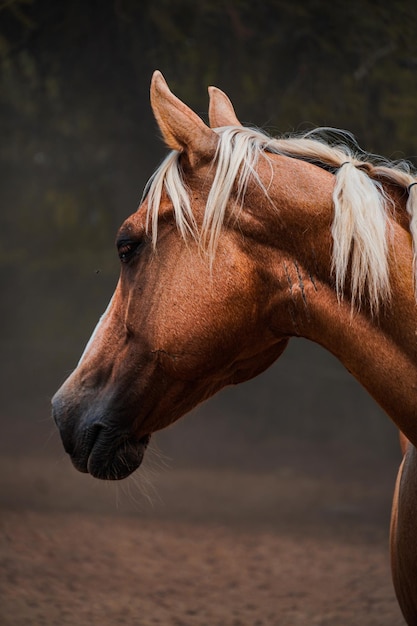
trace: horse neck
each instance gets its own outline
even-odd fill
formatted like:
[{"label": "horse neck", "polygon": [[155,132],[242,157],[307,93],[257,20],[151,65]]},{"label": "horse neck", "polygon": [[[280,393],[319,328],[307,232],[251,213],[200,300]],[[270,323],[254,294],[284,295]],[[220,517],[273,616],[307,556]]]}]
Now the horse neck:
[{"label": "horse neck", "polygon": [[379,314],[373,316],[364,308],[354,308],[348,298],[339,302],[332,284],[332,277],[318,281],[303,299],[301,317],[303,321],[300,334],[320,344],[333,353],[368,391],[381,406],[413,444],[417,445],[417,311],[414,295],[414,286],[412,274],[412,256],[409,233],[396,222],[392,222],[392,248],[390,272],[392,293],[390,303],[382,303]]},{"label": "horse neck", "polygon": [[390,245],[390,267],[391,301],[381,303],[380,310],[372,315],[366,307],[353,307],[348,294],[340,301],[335,291],[331,257],[332,246],[331,227],[334,213],[332,199],[335,176],[309,164],[295,160],[289,165],[282,156],[275,159],[277,169],[270,190],[272,197],[278,199],[279,213],[268,225],[271,237],[275,238],[274,278],[277,289],[273,308],[277,334],[303,336],[320,344],[334,354],[369,392],[410,440],[417,446],[417,310],[414,293],[413,256],[403,194],[391,194],[396,206],[388,231]]}]

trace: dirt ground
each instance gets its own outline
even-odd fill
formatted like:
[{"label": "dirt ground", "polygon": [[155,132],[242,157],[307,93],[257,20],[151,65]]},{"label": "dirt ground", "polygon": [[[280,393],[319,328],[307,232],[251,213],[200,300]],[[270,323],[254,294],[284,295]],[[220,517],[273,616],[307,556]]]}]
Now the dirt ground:
[{"label": "dirt ground", "polygon": [[74,471],[66,458],[13,457],[5,455],[0,458],[0,498],[1,514],[0,623],[4,626],[128,625],[149,626],[335,626],[404,626],[391,583],[388,547],[389,510],[395,470],[391,465],[372,464],[354,474],[339,467],[330,474],[318,451],[315,463],[287,463],[273,470],[251,471],[247,469],[164,467],[160,461],[136,473],[131,480],[113,484],[102,483]]}]

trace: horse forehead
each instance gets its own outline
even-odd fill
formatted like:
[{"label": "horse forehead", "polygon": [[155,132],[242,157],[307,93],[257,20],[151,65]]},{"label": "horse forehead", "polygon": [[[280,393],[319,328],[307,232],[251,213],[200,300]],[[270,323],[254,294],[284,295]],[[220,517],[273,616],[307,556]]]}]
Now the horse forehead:
[{"label": "horse forehead", "polygon": [[120,227],[120,231],[127,232],[135,230],[146,230],[146,201],[140,205],[137,210],[128,217],[125,220]]},{"label": "horse forehead", "polygon": [[[146,197],[135,212],[126,221],[126,223],[130,223],[137,227],[148,228],[150,217],[149,213],[150,209],[148,199],[148,197]],[[158,206],[158,218],[162,218],[173,214],[173,203],[165,188],[162,191],[160,200]]]},{"label": "horse forehead", "polygon": [[148,200],[146,197],[141,203],[137,209],[128,219],[132,221],[135,225],[140,226],[146,226],[146,218],[148,207]]}]

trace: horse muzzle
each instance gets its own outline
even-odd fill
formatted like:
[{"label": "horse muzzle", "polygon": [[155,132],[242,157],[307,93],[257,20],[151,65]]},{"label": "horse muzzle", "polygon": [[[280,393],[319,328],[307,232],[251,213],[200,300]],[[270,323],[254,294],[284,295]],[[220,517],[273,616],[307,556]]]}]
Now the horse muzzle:
[{"label": "horse muzzle", "polygon": [[91,474],[95,478],[106,480],[120,480],[127,477],[137,469],[141,464],[150,439],[150,434],[146,434],[139,438],[135,437],[131,431],[117,425],[117,420],[111,418],[108,408],[99,407],[97,401],[88,402],[68,399],[63,391],[59,390],[52,400],[52,415],[60,433],[63,445],[74,466],[78,471]]}]

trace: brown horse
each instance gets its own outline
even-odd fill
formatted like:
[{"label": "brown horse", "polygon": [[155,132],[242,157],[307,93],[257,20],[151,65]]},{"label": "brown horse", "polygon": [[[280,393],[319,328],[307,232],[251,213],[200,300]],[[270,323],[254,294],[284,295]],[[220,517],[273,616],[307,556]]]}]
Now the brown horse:
[{"label": "brown horse", "polygon": [[160,72],[155,72],[151,88],[152,108],[166,144],[172,151],[151,179],[141,207],[121,225],[116,239],[122,272],[115,292],[76,369],[53,398],[53,411],[65,448],[77,469],[103,479],[123,479],[139,466],[151,434],[173,422],[224,386],[243,382],[262,372],[280,356],[292,336],[302,336],[319,343],[332,352],[375,398],[403,433],[404,459],[397,483],[393,509],[391,538],[394,585],[408,625],[417,625],[417,314],[415,295],[415,270],[417,185],[408,164],[392,164],[359,151],[348,136],[336,131],[328,144],[316,133],[276,140],[259,131],[241,126],[225,93],[210,87],[210,127],[170,92]]}]

